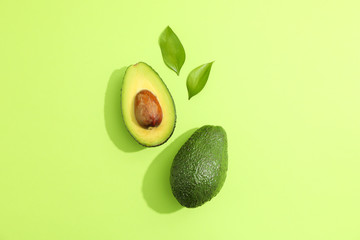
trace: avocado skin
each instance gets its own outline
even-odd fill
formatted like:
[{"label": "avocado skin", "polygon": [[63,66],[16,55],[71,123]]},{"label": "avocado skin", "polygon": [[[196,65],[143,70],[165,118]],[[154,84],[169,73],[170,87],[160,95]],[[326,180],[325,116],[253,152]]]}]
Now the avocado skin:
[{"label": "avocado skin", "polygon": [[[175,113],[174,126],[171,133],[170,133],[169,137],[162,142],[156,145],[147,145],[141,142],[135,138],[130,130],[127,126],[125,122],[124,123],[125,127],[129,133],[133,138],[136,142],[144,147],[146,147],[150,148],[159,146],[165,143],[170,139],[174,132],[176,125],[177,116],[176,113],[176,108],[175,103],[171,94],[170,94],[172,102],[174,106]],[[160,76],[151,66],[144,62],[140,62],[142,61],[139,62],[134,65],[141,63],[142,63],[148,66],[152,71],[156,73],[156,74],[162,82],[166,88],[168,92],[170,92],[168,88]],[[124,74],[124,78],[125,77],[128,70],[133,65],[129,65],[126,69]],[[122,99],[122,95],[123,89],[122,87],[120,95],[120,99]],[[121,111],[122,116],[124,116],[124,113],[121,107]],[[120,101],[120,106],[121,106],[121,102]],[[123,120],[124,122],[124,117]]]},{"label": "avocado skin", "polygon": [[170,181],[172,192],[175,197],[181,205],[190,208],[194,208],[202,205],[217,195],[221,189],[225,180],[228,167],[227,138],[225,130],[219,126],[215,126],[205,125],[197,130],[180,149],[173,161],[171,168]]}]

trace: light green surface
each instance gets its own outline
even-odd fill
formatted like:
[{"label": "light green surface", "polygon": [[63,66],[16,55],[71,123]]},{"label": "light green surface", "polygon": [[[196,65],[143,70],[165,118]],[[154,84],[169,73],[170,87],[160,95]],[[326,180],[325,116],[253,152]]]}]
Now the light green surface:
[{"label": "light green surface", "polygon": [[[360,4],[357,0],[333,1],[252,1],[120,1],[20,1],[0,0],[0,147],[0,240],[43,240],[178,239],[314,240],[360,240],[360,30]],[[171,140],[161,147],[149,149],[140,148],[126,134],[119,120],[119,69],[139,61],[147,62],[160,74],[174,97],[177,110],[177,126]],[[197,209],[181,209],[169,191],[168,173],[172,158],[181,144],[194,129],[205,124],[222,125],[227,132],[229,145],[229,171],[224,187],[216,198]],[[169,23],[185,47],[187,59],[179,77],[164,65],[158,45],[158,36]],[[202,92],[188,102],[185,84],[187,73],[195,67],[215,59],[208,83]]]}]

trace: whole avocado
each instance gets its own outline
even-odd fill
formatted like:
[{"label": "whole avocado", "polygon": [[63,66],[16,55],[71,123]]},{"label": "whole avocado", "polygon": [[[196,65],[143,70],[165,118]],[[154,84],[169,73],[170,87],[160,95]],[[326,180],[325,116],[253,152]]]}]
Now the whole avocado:
[{"label": "whole avocado", "polygon": [[190,208],[194,208],[202,205],[217,195],[223,186],[226,176],[228,166],[227,137],[225,130],[219,126],[214,126],[206,125],[196,130],[180,149],[174,159],[171,168],[170,181],[172,192],[175,197],[181,205]]}]

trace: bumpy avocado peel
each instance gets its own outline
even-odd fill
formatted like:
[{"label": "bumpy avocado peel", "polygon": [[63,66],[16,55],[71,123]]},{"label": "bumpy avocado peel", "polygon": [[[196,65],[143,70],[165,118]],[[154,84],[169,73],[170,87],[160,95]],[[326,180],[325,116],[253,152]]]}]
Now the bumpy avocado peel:
[{"label": "bumpy avocado peel", "polygon": [[180,204],[188,208],[192,208],[200,206],[214,197],[218,194],[224,183],[228,166],[227,139],[225,130],[219,126],[215,126],[205,125],[197,130],[185,143],[180,149],[174,159],[171,168],[170,182],[173,194]]}]

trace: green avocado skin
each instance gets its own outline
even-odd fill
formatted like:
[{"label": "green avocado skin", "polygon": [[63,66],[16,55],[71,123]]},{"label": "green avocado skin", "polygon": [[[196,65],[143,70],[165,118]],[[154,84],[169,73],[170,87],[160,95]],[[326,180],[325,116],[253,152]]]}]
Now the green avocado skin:
[{"label": "green avocado skin", "polygon": [[180,149],[174,159],[171,168],[170,181],[172,192],[175,197],[181,205],[190,208],[194,208],[202,205],[217,195],[221,189],[225,180],[228,167],[227,138],[225,130],[219,126],[214,126],[206,125],[196,130]]}]

